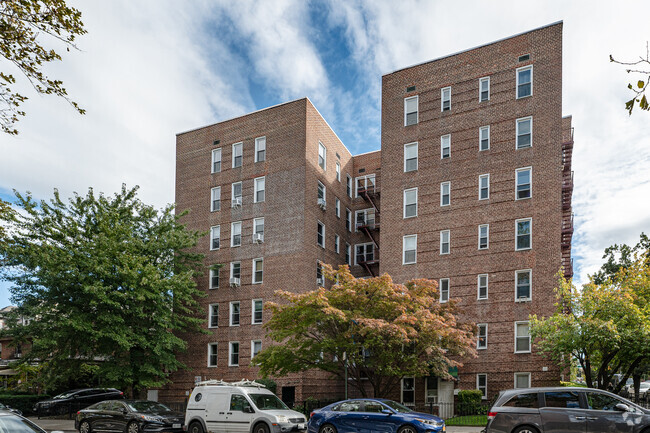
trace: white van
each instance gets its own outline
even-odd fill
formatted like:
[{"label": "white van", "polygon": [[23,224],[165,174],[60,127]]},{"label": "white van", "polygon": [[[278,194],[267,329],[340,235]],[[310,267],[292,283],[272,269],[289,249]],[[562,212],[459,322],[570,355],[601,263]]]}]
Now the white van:
[{"label": "white van", "polygon": [[304,415],[290,409],[274,394],[263,385],[253,381],[243,380],[239,382],[230,383],[219,380],[210,380],[197,383],[190,396],[186,411],[185,423],[189,433],[281,433],[296,432],[300,433],[306,431],[307,421]]}]

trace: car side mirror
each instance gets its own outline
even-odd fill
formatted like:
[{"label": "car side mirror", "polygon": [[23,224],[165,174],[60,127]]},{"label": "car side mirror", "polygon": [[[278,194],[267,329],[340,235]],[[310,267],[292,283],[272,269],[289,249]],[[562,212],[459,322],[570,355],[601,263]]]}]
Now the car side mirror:
[{"label": "car side mirror", "polygon": [[121,412],[126,415],[127,413],[128,415],[128,410],[126,408],[122,408]]},{"label": "car side mirror", "polygon": [[383,409],[382,408],[381,413],[389,415],[391,415],[394,413],[391,410],[387,409]]},{"label": "car side mirror", "polygon": [[616,410],[624,412],[628,412],[630,411],[630,407],[627,405],[623,403],[617,403],[615,407]]},{"label": "car side mirror", "polygon": [[246,413],[254,413],[254,411],[252,407],[248,406],[247,406],[243,408],[243,412]]}]

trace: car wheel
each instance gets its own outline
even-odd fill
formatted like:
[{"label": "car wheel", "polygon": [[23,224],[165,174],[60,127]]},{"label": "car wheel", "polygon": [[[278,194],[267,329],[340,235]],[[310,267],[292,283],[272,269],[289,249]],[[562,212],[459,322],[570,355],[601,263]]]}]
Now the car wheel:
[{"label": "car wheel", "polygon": [[417,431],[413,426],[409,425],[406,425],[399,428],[398,433],[417,433]]},{"label": "car wheel", "polygon": [[269,429],[267,425],[263,422],[259,422],[255,427],[253,431],[253,433],[269,433]]},{"label": "car wheel", "polygon": [[201,423],[195,421],[195,422],[190,423],[188,430],[188,433],[203,433],[203,428],[201,424]]},{"label": "car wheel", "polygon": [[86,421],[82,421],[79,427],[79,432],[82,433],[91,433],[91,429],[90,424]]},{"label": "car wheel", "polygon": [[513,433],[539,433],[537,429],[533,427],[529,426],[521,426],[514,430]]},{"label": "car wheel", "polygon": [[136,422],[132,422],[128,424],[127,429],[127,433],[139,433],[140,431],[138,424]]},{"label": "car wheel", "polygon": [[325,424],[319,429],[319,433],[337,433],[337,428],[330,424]]}]

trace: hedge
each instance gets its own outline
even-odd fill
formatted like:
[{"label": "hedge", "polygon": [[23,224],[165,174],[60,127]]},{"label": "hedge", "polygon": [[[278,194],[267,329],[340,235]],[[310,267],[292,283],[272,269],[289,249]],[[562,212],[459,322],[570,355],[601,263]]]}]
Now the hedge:
[{"label": "hedge", "polygon": [[0,394],[0,402],[15,409],[22,411],[24,415],[29,415],[34,414],[34,406],[37,402],[43,400],[51,398],[49,395],[38,395]]}]

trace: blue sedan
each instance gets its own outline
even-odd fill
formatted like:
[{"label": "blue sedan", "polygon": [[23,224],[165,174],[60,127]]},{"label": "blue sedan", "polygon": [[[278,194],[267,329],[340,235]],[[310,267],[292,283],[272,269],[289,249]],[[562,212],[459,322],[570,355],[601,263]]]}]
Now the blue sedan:
[{"label": "blue sedan", "polygon": [[442,432],[446,430],[444,421],[437,416],[416,412],[394,401],[383,399],[352,399],[335,403],[312,412],[308,425],[308,433],[425,433]]}]

